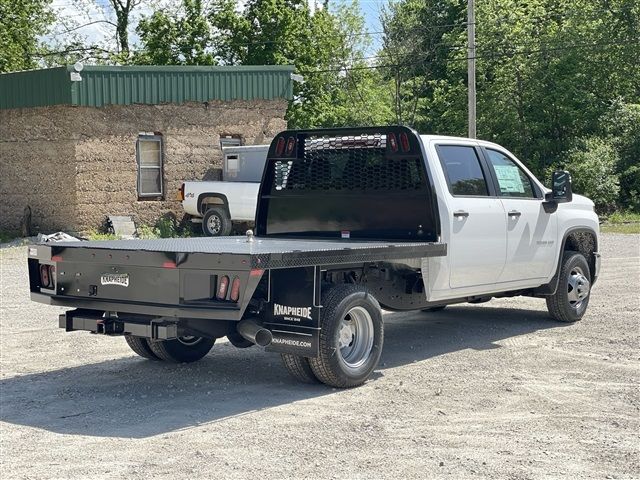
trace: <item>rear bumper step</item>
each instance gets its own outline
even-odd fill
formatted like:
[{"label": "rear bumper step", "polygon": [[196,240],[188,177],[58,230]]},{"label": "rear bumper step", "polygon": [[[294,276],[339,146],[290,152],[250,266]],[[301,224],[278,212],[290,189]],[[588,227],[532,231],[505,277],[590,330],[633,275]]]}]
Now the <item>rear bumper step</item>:
[{"label": "rear bumper step", "polygon": [[153,320],[148,323],[131,322],[126,319],[110,318],[105,318],[96,313],[79,310],[71,310],[59,316],[59,327],[64,328],[67,332],[76,331],[88,331],[96,334],[109,335],[122,335],[126,334],[158,340],[163,340],[174,339],[178,337],[178,328],[177,323],[165,320]]}]

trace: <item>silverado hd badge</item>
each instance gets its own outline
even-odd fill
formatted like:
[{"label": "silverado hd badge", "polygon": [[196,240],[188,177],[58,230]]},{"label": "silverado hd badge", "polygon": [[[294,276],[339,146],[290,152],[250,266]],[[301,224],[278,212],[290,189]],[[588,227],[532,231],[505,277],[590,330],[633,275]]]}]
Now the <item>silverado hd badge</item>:
[{"label": "silverado hd badge", "polygon": [[129,274],[125,273],[120,274],[112,273],[106,273],[101,275],[101,285],[116,285],[125,287],[129,287]]}]

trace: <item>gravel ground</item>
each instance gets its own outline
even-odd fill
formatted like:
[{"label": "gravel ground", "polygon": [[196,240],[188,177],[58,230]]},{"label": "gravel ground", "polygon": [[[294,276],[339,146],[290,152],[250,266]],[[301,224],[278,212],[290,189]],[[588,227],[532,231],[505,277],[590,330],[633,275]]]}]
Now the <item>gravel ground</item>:
[{"label": "gravel ground", "polygon": [[440,313],[386,313],[386,339],[382,362],[372,379],[359,389],[341,390],[298,384],[288,378],[276,355],[256,349],[237,350],[222,340],[202,362],[189,365],[170,365],[142,360],[130,351],[122,338],[103,338],[79,332],[67,334],[56,328],[59,309],[28,301],[25,247],[1,249],[1,401],[0,422],[2,478],[247,478],[276,479],[288,477],[369,479],[388,478],[640,478],[640,330],[640,235],[603,235],[603,268],[584,321],[569,326],[548,321],[544,301],[526,298],[500,299],[483,305],[451,307]]}]

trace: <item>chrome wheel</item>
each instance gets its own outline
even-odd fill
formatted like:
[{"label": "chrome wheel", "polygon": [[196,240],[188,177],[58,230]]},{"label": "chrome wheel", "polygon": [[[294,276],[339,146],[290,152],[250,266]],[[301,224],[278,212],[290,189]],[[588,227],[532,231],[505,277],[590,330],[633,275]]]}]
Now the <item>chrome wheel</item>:
[{"label": "chrome wheel", "polygon": [[589,280],[580,267],[576,266],[571,271],[568,277],[568,300],[571,307],[577,310],[581,307],[584,300],[588,297],[590,289],[590,282]]},{"label": "chrome wheel", "polygon": [[180,336],[182,337],[177,337],[177,340],[182,344],[188,346],[192,346],[197,344],[202,341],[202,337],[192,336]]},{"label": "chrome wheel", "polygon": [[355,369],[360,367],[365,364],[369,357],[374,343],[374,329],[372,317],[368,311],[363,307],[357,306],[349,310],[342,320],[337,330],[338,342],[337,340],[339,354],[341,359],[348,368]]},{"label": "chrome wheel", "polygon": [[207,220],[207,228],[212,235],[218,235],[220,232],[222,227],[222,223],[220,218],[216,215],[211,215]]}]

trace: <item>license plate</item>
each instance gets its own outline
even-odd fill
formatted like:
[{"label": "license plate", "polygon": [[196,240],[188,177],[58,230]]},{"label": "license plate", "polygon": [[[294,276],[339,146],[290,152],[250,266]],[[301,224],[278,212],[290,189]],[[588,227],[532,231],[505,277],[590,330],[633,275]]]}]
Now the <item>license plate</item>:
[{"label": "license plate", "polygon": [[125,287],[129,287],[129,274],[126,273],[122,274],[116,274],[108,273],[101,275],[101,285],[115,285]]}]

